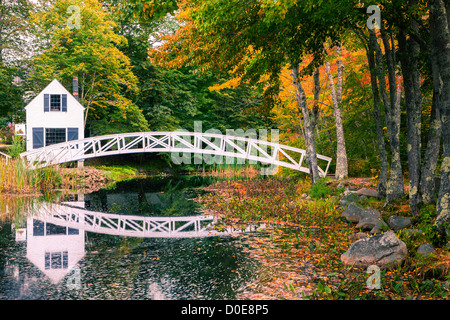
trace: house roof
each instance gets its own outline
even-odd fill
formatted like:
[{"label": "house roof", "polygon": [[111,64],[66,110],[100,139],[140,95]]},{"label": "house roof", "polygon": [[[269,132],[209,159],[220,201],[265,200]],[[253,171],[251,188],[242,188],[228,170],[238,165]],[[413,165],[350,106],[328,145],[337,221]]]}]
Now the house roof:
[{"label": "house roof", "polygon": [[[46,93],[50,94],[55,93],[55,94],[60,93],[67,94],[68,98],[72,101],[70,103],[79,107],[83,110],[85,109],[81,104],[57,79],[53,79],[40,93],[29,102],[25,108],[27,110],[29,106],[33,104],[36,99],[40,96]],[[57,90],[57,92],[52,92],[52,90]],[[69,99],[68,102],[69,104]]]}]

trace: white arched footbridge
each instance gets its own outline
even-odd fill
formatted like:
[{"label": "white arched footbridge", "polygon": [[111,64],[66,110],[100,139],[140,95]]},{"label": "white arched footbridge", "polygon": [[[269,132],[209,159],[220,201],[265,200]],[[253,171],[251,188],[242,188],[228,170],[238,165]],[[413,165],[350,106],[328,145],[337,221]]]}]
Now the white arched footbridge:
[{"label": "white arched footbridge", "polygon": [[[115,134],[93,137],[56,144],[22,153],[21,157],[40,166],[44,166],[104,156],[135,153],[165,152],[195,154],[206,154],[227,157],[232,157],[257,161],[262,163],[285,167],[303,172],[309,173],[308,167],[304,166],[305,150],[267,141],[249,138],[211,133],[189,132],[176,131],[172,132],[144,132]],[[317,158],[327,163],[324,168],[319,166],[319,172],[321,176],[326,176],[332,158],[317,154]]]}]

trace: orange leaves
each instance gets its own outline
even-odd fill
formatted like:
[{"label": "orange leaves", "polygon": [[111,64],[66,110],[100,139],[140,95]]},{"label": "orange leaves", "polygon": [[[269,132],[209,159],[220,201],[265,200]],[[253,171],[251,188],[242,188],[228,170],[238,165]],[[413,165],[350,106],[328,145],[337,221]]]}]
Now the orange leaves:
[{"label": "orange leaves", "polygon": [[211,91],[219,91],[223,89],[230,88],[234,88],[238,87],[241,83],[241,77],[235,77],[221,84],[216,84],[207,88]]}]

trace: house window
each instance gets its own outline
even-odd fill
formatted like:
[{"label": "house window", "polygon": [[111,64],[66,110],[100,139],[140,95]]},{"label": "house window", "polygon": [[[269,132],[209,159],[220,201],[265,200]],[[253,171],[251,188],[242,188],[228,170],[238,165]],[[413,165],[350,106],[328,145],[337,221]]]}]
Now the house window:
[{"label": "house window", "polygon": [[66,129],[64,128],[46,128],[45,131],[45,145],[47,146],[63,142],[66,142]]},{"label": "house window", "polygon": [[45,252],[45,269],[67,269],[68,267],[68,251],[65,251],[61,252]]},{"label": "house window", "polygon": [[61,95],[57,95],[51,94],[50,97],[50,111],[61,111]]},{"label": "house window", "polygon": [[54,111],[59,112],[67,112],[67,94],[44,94],[44,112]]}]

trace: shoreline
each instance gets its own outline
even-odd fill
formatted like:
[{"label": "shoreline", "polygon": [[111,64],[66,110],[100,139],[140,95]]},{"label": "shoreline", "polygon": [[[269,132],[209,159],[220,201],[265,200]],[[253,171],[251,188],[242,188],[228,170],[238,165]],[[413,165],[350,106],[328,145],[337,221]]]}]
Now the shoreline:
[{"label": "shoreline", "polygon": [[[361,299],[371,300],[450,299],[450,259],[449,246],[438,247],[435,254],[427,258],[418,257],[415,250],[419,244],[426,241],[425,233],[415,238],[409,238],[397,230],[397,233],[408,246],[408,256],[403,264],[397,269],[381,269],[381,290],[370,290],[366,283],[369,277],[366,268],[346,266],[341,262],[341,256],[355,240],[353,236],[359,232],[355,226],[341,217],[344,208],[339,205],[339,193],[332,192],[324,198],[306,199],[303,193],[311,193],[306,184],[293,182],[281,177],[277,183],[267,181],[219,182],[203,189],[211,192],[196,199],[204,210],[208,210],[222,220],[225,226],[237,224],[250,224],[260,222],[272,223],[272,228],[268,237],[252,238],[248,235],[249,254],[261,263],[264,270],[278,270],[276,275],[269,279],[265,288],[257,288],[244,294],[243,299],[342,299],[346,300]],[[367,187],[371,179],[361,179],[358,187]],[[330,181],[329,188],[334,192],[339,181]],[[400,203],[393,209],[394,213],[401,213],[403,203]],[[381,207],[378,201],[372,200],[368,204]],[[383,212],[383,217],[387,219],[388,212]],[[273,206],[279,206],[273,211]],[[280,270],[281,265],[286,266]]]}]

